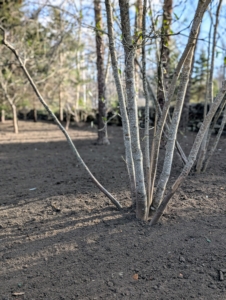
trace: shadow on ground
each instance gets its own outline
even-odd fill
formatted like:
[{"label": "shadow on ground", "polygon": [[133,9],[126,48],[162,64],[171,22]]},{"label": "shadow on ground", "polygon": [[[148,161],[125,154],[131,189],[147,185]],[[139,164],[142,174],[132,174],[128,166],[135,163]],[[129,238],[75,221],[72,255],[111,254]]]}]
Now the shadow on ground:
[{"label": "shadow on ground", "polygon": [[[124,153],[121,128],[113,127],[109,129],[111,147],[102,147],[94,146],[95,132],[87,128],[69,131],[85,161],[95,175],[123,205],[124,209],[120,212],[116,210],[105,196],[100,193],[77,162],[60,133],[41,125],[45,135],[31,124],[30,130],[13,139],[9,133],[4,133],[0,151],[1,164],[0,183],[1,188],[0,203],[0,299],[80,299],[160,299],[164,300],[195,299],[209,300],[216,299],[226,299],[226,278],[220,279],[220,270],[226,270],[225,234],[226,220],[225,150],[226,138],[222,138],[221,149],[205,175],[191,175],[172,201],[170,207],[158,225],[152,228],[147,224],[136,220],[133,212],[130,208],[131,203],[125,165],[121,157]],[[175,161],[172,175],[176,178],[181,164]],[[190,135],[187,143],[189,147],[194,137]],[[21,293],[18,297],[12,296],[14,292]]]}]

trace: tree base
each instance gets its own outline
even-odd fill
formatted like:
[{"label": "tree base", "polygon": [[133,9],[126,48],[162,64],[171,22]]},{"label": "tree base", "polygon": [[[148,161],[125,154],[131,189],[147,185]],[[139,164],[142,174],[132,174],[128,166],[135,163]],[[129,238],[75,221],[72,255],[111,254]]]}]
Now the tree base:
[{"label": "tree base", "polygon": [[95,144],[98,145],[110,145],[110,143],[108,139],[109,138],[104,137],[102,138],[98,138]]}]

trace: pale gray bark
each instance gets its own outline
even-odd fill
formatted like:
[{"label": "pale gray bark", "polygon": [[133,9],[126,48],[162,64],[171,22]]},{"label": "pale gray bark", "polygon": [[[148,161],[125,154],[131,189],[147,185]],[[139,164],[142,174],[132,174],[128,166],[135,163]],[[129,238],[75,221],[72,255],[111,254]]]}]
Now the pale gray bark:
[{"label": "pale gray bark", "polygon": [[[207,73],[206,86],[205,101],[204,108],[203,117],[204,119],[207,113],[207,107],[209,99],[209,81],[210,73],[211,71],[209,67],[209,63],[211,56],[211,46],[210,42],[211,42],[212,29],[213,23],[212,16],[210,13],[211,18],[211,22],[210,27],[208,38],[208,51],[207,58],[208,56],[207,65]],[[205,155],[206,148],[208,136],[208,131],[207,131],[200,148],[199,153],[197,160],[196,166],[195,166],[197,173],[200,173],[202,168],[203,162]]]},{"label": "pale gray bark", "polygon": [[16,105],[12,103],[11,105],[13,116],[13,121],[14,133],[17,134],[19,133],[18,122],[17,114],[17,110]]},{"label": "pale gray bark", "polygon": [[[217,9],[216,16],[216,20],[214,26],[213,40],[212,44],[211,59],[211,63],[209,75],[209,82],[207,86],[207,98],[210,105],[213,103],[213,81],[214,63],[216,44],[216,40],[217,32],[219,21],[219,13],[221,8],[222,2],[222,0],[220,0]],[[208,130],[205,137],[204,138],[200,149],[200,153],[196,169],[198,174],[202,171],[203,165],[206,155],[210,137],[212,131]],[[206,111],[206,106],[205,108],[205,113]]]},{"label": "pale gray bark", "polygon": [[221,124],[221,125],[218,132],[214,143],[212,143],[212,145],[207,155],[207,157],[205,161],[204,162],[203,167],[203,171],[206,171],[206,169],[214,152],[215,152],[221,136],[225,126],[226,122],[226,109],[225,107],[223,114],[223,118]]},{"label": "pale gray bark", "polygon": [[106,86],[109,74],[110,60],[111,56],[110,51],[109,49],[108,54],[107,63],[105,69],[105,74],[104,79],[105,77],[104,81],[105,79],[105,88]]},{"label": "pale gray bark", "polygon": [[[17,109],[15,103],[14,104],[15,99],[11,98],[11,97],[8,92],[7,84],[4,82],[3,81],[3,77],[1,73],[1,78],[0,85],[4,93],[4,95],[10,106],[12,111],[13,121],[13,123],[14,133],[17,134],[19,133],[18,122],[17,113]],[[4,117],[5,119],[5,114]]]},{"label": "pale gray bark", "polygon": [[59,88],[59,119],[62,123],[63,121],[63,107],[62,98],[62,94],[61,85]]},{"label": "pale gray bark", "polygon": [[67,111],[66,114],[66,124],[65,129],[68,131],[69,130],[70,122],[71,115],[70,112]]},{"label": "pale gray bark", "polygon": [[[208,41],[207,60],[207,71],[206,88],[205,98],[204,113],[204,117],[203,115],[204,119],[207,113],[207,107],[209,99],[209,92],[208,94],[209,88],[209,79],[211,70],[210,67],[211,54],[211,38],[212,34],[213,20],[212,15],[209,10],[209,12],[211,19],[210,29],[209,30]],[[202,148],[202,145],[201,146]]]},{"label": "pale gray bark", "polygon": [[5,111],[3,108],[1,111],[1,122],[4,123],[5,123]]},{"label": "pale gray bark", "polygon": [[[155,119],[158,120],[162,113],[162,111],[156,96],[154,92],[150,83],[150,81],[147,76],[146,78],[148,91],[148,93],[149,97],[152,101],[156,110],[156,112]],[[178,153],[179,156],[183,163],[186,164],[187,160],[187,158],[181,146],[177,140],[176,141],[176,146]],[[140,63],[137,58],[135,60],[137,65],[139,66],[141,74],[142,76],[142,67]],[[168,119],[165,126],[167,131],[169,130],[169,121]],[[165,131],[164,134],[166,134]]]},{"label": "pale gray bark", "polygon": [[211,126],[209,131],[212,132],[214,131],[212,130],[214,130],[218,120],[220,117],[223,111],[226,104],[226,97],[224,97],[218,111],[217,112],[214,117],[212,123],[211,121]]},{"label": "pale gray bark", "polygon": [[195,43],[195,39],[197,39],[198,34],[201,21],[202,21],[203,15],[207,8],[211,0],[202,1],[200,0],[197,7],[189,38],[188,42],[175,71],[170,85],[168,95],[166,95],[166,100],[157,128],[155,136],[153,140],[152,154],[152,159],[150,169],[150,179],[151,183],[150,184],[152,192],[150,192],[151,199],[150,200],[150,205],[153,200],[153,193],[157,168],[159,152],[162,135],[165,124],[170,106],[174,93],[176,86],[177,80],[179,76],[182,67],[191,49],[194,48]]},{"label": "pale gray bark", "polygon": [[[148,185],[150,181],[149,182],[150,164],[150,149],[149,128],[149,117],[150,119],[149,112],[149,99],[147,83],[146,64],[146,49],[145,45],[146,23],[147,0],[144,0],[143,4],[143,8],[142,29],[142,35],[143,39],[142,44],[142,75],[143,89],[145,100],[145,126],[144,135],[145,151],[144,149],[145,167],[146,179],[147,187],[147,191],[149,191]],[[149,199],[149,195],[147,195],[148,200]]]},{"label": "pale gray bark", "polygon": [[173,97],[176,86],[177,81],[180,74],[181,69],[191,48],[194,47],[195,41],[197,39],[200,25],[204,14],[211,0],[200,0],[197,7],[194,19],[190,33],[188,42],[184,51],[178,63],[177,67],[175,71],[170,85],[169,90],[167,97],[167,101],[166,105],[164,105],[162,116],[160,122],[159,127],[161,127],[161,125],[165,123],[165,120],[167,116],[170,105],[171,102]]},{"label": "pale gray bark", "polygon": [[214,102],[211,107],[202,124],[196,137],[189,155],[187,164],[184,167],[181,173],[171,188],[169,192],[165,197],[156,211],[155,214],[152,219],[150,225],[154,225],[156,224],[163,213],[168,203],[172,197],[188,175],[197,157],[197,155],[203,139],[212,119],[222,101],[222,100],[226,93],[226,81],[223,81],[221,90],[220,91],[216,97]]},{"label": "pale gray bark", "polygon": [[[191,96],[192,80],[193,82],[192,75],[193,71],[195,62],[195,57],[197,46],[198,39],[195,40],[195,45],[193,58],[192,63],[190,75],[188,84],[184,101],[184,103],[182,111],[181,119],[180,123],[180,127],[186,135],[187,129],[189,118],[189,104]],[[200,25],[198,35],[199,37],[201,27]],[[210,43],[209,41],[208,48],[210,48]]]},{"label": "pale gray bark", "polygon": [[109,50],[110,50],[113,73],[116,85],[119,102],[121,116],[122,120],[123,130],[123,135],[125,148],[125,152],[127,168],[129,176],[131,191],[132,198],[134,203],[136,202],[136,191],[135,172],[133,158],[132,154],[131,141],[130,128],[129,121],[126,109],[125,97],[124,96],[123,88],[119,74],[119,69],[114,40],[113,21],[113,15],[110,0],[105,0],[105,3],[107,15],[108,34],[109,42]]},{"label": "pale gray bark", "polygon": [[[136,0],[135,4],[134,2],[136,12],[135,13],[135,17],[134,36],[134,41],[136,41],[136,55],[138,58],[141,54],[141,37],[142,25],[143,9],[143,5],[142,0]],[[139,74],[138,69],[136,63],[135,65],[135,87],[138,94],[139,96],[140,86]]]},{"label": "pale gray bark", "polygon": [[[59,119],[62,123],[63,121],[63,117],[64,119],[63,112],[64,112],[63,109],[63,102],[62,87],[62,82],[63,78],[60,78],[59,87]],[[62,67],[62,53],[59,54],[59,58],[60,70]],[[60,29],[62,32],[62,26],[61,17],[60,20]]]},{"label": "pale gray bark", "polygon": [[61,124],[58,119],[55,115],[51,110],[41,95],[38,89],[26,68],[23,62],[15,48],[7,42],[4,29],[1,25],[0,28],[3,32],[3,43],[7,48],[13,52],[20,65],[34,92],[38,98],[39,100],[48,112],[53,118],[56,123],[65,136],[69,145],[71,148],[73,153],[76,157],[78,161],[84,168],[91,178],[96,186],[103,192],[118,209],[122,208],[119,202],[104,188],[94,176],[89,169],[81,157],[78,151],[67,132],[63,126]]},{"label": "pale gray bark", "polygon": [[209,86],[208,84],[209,90],[208,94],[209,96],[209,103],[213,103],[213,81],[214,63],[216,46],[216,42],[217,32],[219,21],[219,14],[222,4],[222,0],[219,0],[219,3],[217,9],[216,16],[216,20],[214,25],[214,29],[212,45],[211,58],[210,72],[209,77]]},{"label": "pale gray bark", "polygon": [[136,209],[136,213],[137,217],[141,219],[145,219],[147,207],[147,197],[145,188],[145,184],[143,166],[143,157],[140,145],[139,127],[138,120],[138,113],[137,108],[135,86],[134,65],[135,49],[132,41],[130,25],[129,10],[129,0],[119,0],[122,33],[123,37],[123,44],[125,56],[125,62],[126,90],[128,106],[128,114],[129,118],[131,139],[132,151],[135,169],[136,187],[137,196]]},{"label": "pale gray bark", "polygon": [[156,209],[162,201],[170,175],[172,166],[174,152],[176,139],[182,110],[186,91],[189,80],[190,73],[191,69],[191,65],[194,52],[194,47],[188,55],[184,64],[180,80],[180,84],[178,90],[177,98],[174,110],[171,124],[169,129],[165,155],[164,161],[163,168],[157,187],[155,196],[152,205],[153,208]]}]

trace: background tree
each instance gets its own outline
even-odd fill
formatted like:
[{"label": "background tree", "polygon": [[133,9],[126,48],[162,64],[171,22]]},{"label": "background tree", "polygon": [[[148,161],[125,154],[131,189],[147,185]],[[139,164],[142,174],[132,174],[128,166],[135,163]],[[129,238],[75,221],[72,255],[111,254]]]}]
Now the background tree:
[{"label": "background tree", "polygon": [[[163,88],[164,88],[165,88],[167,92],[168,88],[169,80],[169,76],[170,68],[169,70],[170,56],[170,40],[171,26],[172,16],[173,0],[164,0],[163,9],[162,23],[161,32],[161,37],[160,52],[158,64],[158,82],[157,99],[162,109],[165,101],[165,98]],[[160,74],[163,73],[163,75]]]},{"label": "background tree", "polygon": [[[1,71],[0,78],[1,96],[2,96],[0,100],[3,110],[1,113],[4,122],[5,116],[5,109],[9,104],[10,108],[13,122],[14,133],[19,133],[17,118],[17,110],[16,103],[18,100],[18,95],[15,88],[16,84],[15,82],[17,79],[16,74],[18,74],[18,70],[17,66],[13,63],[9,63],[11,56],[0,46],[1,60],[0,58]],[[24,32],[20,32],[20,28],[21,20],[23,14],[20,10],[22,2],[18,0],[10,1],[4,0],[0,2],[0,24],[4,24],[4,27],[10,30],[10,35],[11,42],[15,42],[18,36],[22,37]],[[5,100],[8,105],[5,106]],[[19,82],[21,80],[18,78]]]},{"label": "background tree", "polygon": [[104,61],[104,54],[103,33],[103,29],[101,11],[101,4],[100,0],[94,0],[95,22],[96,45],[97,63],[97,71],[98,93],[98,135],[97,144],[104,145],[108,145],[109,141],[107,135],[107,129],[105,125],[106,121],[106,91],[105,84]]}]

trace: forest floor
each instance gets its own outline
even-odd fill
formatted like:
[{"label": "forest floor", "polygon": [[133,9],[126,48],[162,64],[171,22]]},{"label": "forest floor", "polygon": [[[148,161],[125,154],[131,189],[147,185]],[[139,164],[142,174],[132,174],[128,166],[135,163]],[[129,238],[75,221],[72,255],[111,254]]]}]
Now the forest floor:
[{"label": "forest floor", "polygon": [[[78,164],[62,134],[54,124],[47,123],[19,122],[21,132],[17,136],[12,133],[11,121],[4,124],[0,124],[0,157],[1,161],[0,184],[1,189],[0,200],[0,300],[21,299],[35,300],[40,299],[56,300],[85,299],[134,299],[168,300],[197,299],[208,300],[226,300],[226,135],[223,136],[210,166],[205,174],[197,175],[191,174],[172,200],[170,206],[157,226],[151,227],[146,223],[136,220],[134,213],[130,208],[131,202],[125,164],[122,158],[124,153],[121,127],[109,127],[110,146],[95,146],[96,129],[92,129],[86,125],[80,128],[71,128],[69,132],[81,155],[93,173],[108,190],[120,201],[124,208],[120,213],[93,184],[86,173]],[[187,154],[196,134],[189,132],[187,137],[180,134],[180,138]],[[175,155],[172,175],[175,179],[181,169],[182,164]]]}]

